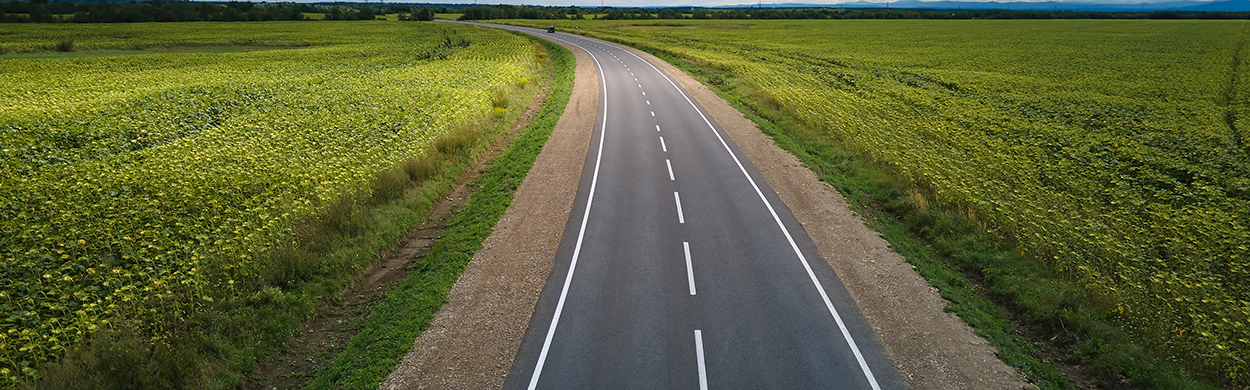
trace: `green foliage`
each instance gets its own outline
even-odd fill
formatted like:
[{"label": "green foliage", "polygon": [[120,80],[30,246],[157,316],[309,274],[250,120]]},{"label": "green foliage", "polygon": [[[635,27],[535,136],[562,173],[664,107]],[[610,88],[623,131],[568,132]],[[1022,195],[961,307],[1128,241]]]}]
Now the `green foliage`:
[{"label": "green foliage", "polygon": [[[398,177],[437,173],[441,166],[377,175],[407,159],[430,152],[439,136],[490,115],[492,88],[508,88],[537,69],[535,50],[526,39],[495,31],[450,25],[369,23],[312,25],[291,22],[260,25],[36,25],[2,28],[4,51],[25,51],[72,38],[78,50],[310,42],[317,44],[291,49],[218,54],[179,53],[0,59],[0,183],[0,281],[6,285],[0,299],[0,373],[6,386],[36,375],[36,368],[57,358],[94,332],[130,328],[154,345],[164,345],[188,323],[217,304],[265,300],[262,286],[289,287],[293,281],[360,266],[354,259],[315,265],[299,264],[299,251],[267,257],[266,252],[294,239],[300,221],[322,216],[310,229],[326,234],[355,234],[374,217],[355,206],[396,193]],[[273,315],[258,324],[217,324],[242,332],[238,337],[260,337],[256,327],[279,329],[295,320],[288,315]],[[274,338],[252,344],[271,346],[281,342]],[[371,188],[388,193],[374,198]]]},{"label": "green foliage", "polygon": [[530,169],[564,110],[572,90],[574,61],[572,54],[561,47],[543,40],[543,46],[550,55],[556,72],[546,104],[527,128],[517,135],[508,149],[492,160],[479,178],[471,184],[476,189],[459,213],[448,224],[448,229],[408,277],[392,290],[385,301],[377,307],[364,329],[349,341],[347,347],[308,387],[315,389],[373,389],[390,373],[412,347],[413,342],[428,325],[434,314],[445,302],[447,294],[508,206],[517,188]]},{"label": "green foliage", "polygon": [[[164,2],[160,1],[126,2],[46,2],[0,1],[0,23],[125,23],[148,22],[191,22],[214,21],[218,22],[328,20],[371,20],[389,13],[408,12],[413,7],[402,4],[391,4],[387,5],[351,3],[343,4],[304,4],[289,2],[270,3],[266,2],[257,3],[232,1],[224,3]],[[432,20],[434,10],[422,8],[413,13],[414,17],[427,17]],[[312,18],[307,14],[317,14],[321,17]]]},{"label": "green foliage", "polygon": [[442,166],[440,156],[428,153],[419,158],[411,158],[404,161],[400,166],[413,182],[420,182],[438,175],[441,171]]},{"label": "green foliage", "polygon": [[[438,152],[445,155],[462,156],[468,153],[476,144],[480,136],[479,132],[472,126],[464,126],[453,131],[446,136],[440,138],[435,141],[434,146]],[[492,108],[501,108],[493,104]]]},{"label": "green foliage", "polygon": [[75,50],[74,40],[70,39],[71,40],[64,40],[57,43],[54,49],[59,52],[70,52]]},{"label": "green foliage", "polygon": [[[758,94],[757,105],[776,110],[821,138],[837,142],[900,173],[904,180],[927,190],[929,203],[954,206],[1008,241],[1018,256],[1077,283],[1079,292],[1054,291],[1041,296],[1070,298],[1032,301],[1028,292],[1001,292],[1030,309],[1068,311],[1073,298],[1093,302],[1073,316],[1100,317],[1194,375],[1245,385],[1250,351],[1250,244],[1249,150],[1244,142],[1245,68],[1240,59],[1246,33],[1246,22],[925,21],[755,22],[751,25],[726,25],[722,22],[683,22],[700,28],[617,29],[628,22],[578,22],[586,33],[687,59],[692,66],[724,71],[721,82],[738,94]],[[1111,355],[1112,346],[1081,349]],[[1121,366],[1126,372],[1151,370]],[[926,221],[919,226],[948,226]]]}]

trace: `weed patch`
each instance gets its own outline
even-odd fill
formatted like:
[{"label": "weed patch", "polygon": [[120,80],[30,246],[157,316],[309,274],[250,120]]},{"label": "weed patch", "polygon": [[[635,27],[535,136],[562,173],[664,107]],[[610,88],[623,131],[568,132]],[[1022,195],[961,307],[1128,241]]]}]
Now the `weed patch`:
[{"label": "weed patch", "polygon": [[315,389],[373,389],[392,371],[445,301],[448,292],[508,206],[517,187],[530,169],[562,113],[571,93],[574,61],[572,54],[555,44],[539,40],[550,55],[556,73],[547,102],[528,127],[520,132],[505,151],[492,160],[479,178],[471,183],[476,189],[461,211],[449,222],[448,229],[408,277],[393,288],[386,300],[377,305],[367,323],[328,367],[319,373],[308,387]]},{"label": "weed patch", "polygon": [[931,189],[903,177],[896,167],[878,162],[865,153],[806,126],[773,100],[727,72],[704,64],[696,65],[682,57],[643,46],[648,51],[690,73],[743,113],[780,146],[795,155],[811,170],[842,193],[852,207],[932,284],[950,304],[949,308],[997,348],[999,357],[1025,374],[1033,382],[1043,389],[1068,389],[1074,387],[1055,365],[1081,366],[1075,371],[1108,387],[1119,387],[1126,381],[1137,387],[1169,389],[1210,389],[1217,388],[1188,375],[1175,358],[1161,353],[1150,333],[1128,327],[1115,314],[1116,306],[1086,291],[1075,279],[1023,254],[1013,240],[996,232],[994,225],[982,219],[966,205],[939,201]]}]

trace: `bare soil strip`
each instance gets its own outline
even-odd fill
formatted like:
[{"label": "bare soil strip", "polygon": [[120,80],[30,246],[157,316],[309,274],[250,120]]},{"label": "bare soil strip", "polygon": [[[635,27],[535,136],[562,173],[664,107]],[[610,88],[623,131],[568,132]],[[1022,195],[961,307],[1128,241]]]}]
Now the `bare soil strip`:
[{"label": "bare soil strip", "polygon": [[629,48],[632,52],[650,61],[670,76],[709,112],[746,155],[789,208],[816,244],[821,254],[835,271],[873,328],[904,380],[914,389],[1032,389],[1020,373],[997,358],[993,348],[956,315],[945,311],[947,301],[874,231],[849,209],[844,199],[836,189],[820,180],[793,155],[779,147],[740,112],[703,85],[675,67],[640,50]]},{"label": "bare soil strip", "polygon": [[[500,389],[511,366],[552,265],[575,195],[598,109],[598,80],[590,58],[579,49],[563,44],[575,54],[577,61],[574,91],[567,109],[503,218],[470,263],[427,330],[416,341],[413,350],[379,388],[386,389]],[[630,49],[663,69],[707,110],[740,147],[799,220],[855,300],[911,389],[1033,389],[1018,372],[1000,361],[990,345],[954,314],[944,311],[947,302],[873,230],[850,211],[841,195],[760,131],[736,109],[680,70],[643,52]]]},{"label": "bare soil strip", "polygon": [[466,268],[428,328],[415,342],[413,349],[381,385],[381,389],[488,389],[501,387],[523,338],[536,303],[553,265],[556,250],[572,208],[599,107],[598,78],[591,59],[580,49],[554,40],[574,53],[577,61],[573,92],[563,114],[530,171],[517,190],[512,203]]},{"label": "bare soil strip", "polygon": [[399,240],[362,271],[360,276],[335,296],[314,308],[313,314],[293,332],[286,351],[261,363],[256,372],[256,378],[244,384],[243,389],[279,390],[284,389],[303,389],[319,370],[332,362],[364,324],[375,306],[385,300],[393,284],[407,277],[410,269],[429,253],[434,243],[447,229],[449,220],[463,207],[474,190],[470,185],[483,171],[491,160],[510,145],[512,139],[534,119],[545,103],[549,90],[543,90],[538,93],[515,122],[478,155],[472,166],[456,178],[456,187],[445,198],[434,203],[422,224]]}]

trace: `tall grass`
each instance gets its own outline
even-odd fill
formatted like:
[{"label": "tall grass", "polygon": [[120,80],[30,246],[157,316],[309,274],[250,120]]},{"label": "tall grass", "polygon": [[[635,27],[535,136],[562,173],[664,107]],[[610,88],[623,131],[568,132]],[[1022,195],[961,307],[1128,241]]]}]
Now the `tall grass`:
[{"label": "tall grass", "polygon": [[[562,113],[572,91],[574,59],[570,52],[548,41],[541,41],[555,70],[555,77],[546,104],[527,128],[519,133],[508,148],[492,160],[479,178],[470,185],[476,189],[464,206],[449,223],[448,229],[409,276],[393,288],[387,299],[376,307],[364,328],[348,341],[346,348],[331,364],[318,374],[309,387],[313,389],[374,389],[412,347],[414,341],[427,326],[468,263],[509,205],[517,188],[530,169]],[[446,141],[451,143],[469,136],[453,134]]]},{"label": "tall grass", "polygon": [[[1156,389],[1218,389],[1213,378],[1198,376],[1181,361],[1182,357],[1166,355],[1157,345],[1157,337],[1126,326],[1114,316],[1116,305],[1091,294],[1076,280],[1033,258],[1023,256],[1015,242],[997,231],[963,204],[936,201],[933,191],[903,176],[896,167],[873,160],[866,151],[858,150],[809,127],[770,98],[727,72],[657,50],[652,53],[690,73],[740,110],[781,147],[795,155],[822,180],[834,186],[871,227],[875,229],[951,303],[947,310],[954,312],[996,347],[998,356],[1043,389],[1073,389],[1071,382],[1055,368],[1055,363],[1081,366],[1087,376],[1111,386],[1122,386],[1121,380],[1127,379],[1133,387]],[[1059,355],[1060,362],[1037,347],[1044,345]]]},{"label": "tall grass", "polygon": [[[378,173],[364,191],[343,194],[319,214],[304,219],[293,228],[293,239],[259,255],[256,278],[232,281],[223,294],[183,321],[164,321],[170,337],[155,341],[123,328],[98,332],[55,363],[42,368],[36,380],[18,385],[24,388],[53,389],[232,389],[242,387],[262,360],[282,351],[296,326],[311,314],[315,306],[349,284],[372,259],[423,220],[435,202],[453,189],[460,174],[473,166],[476,156],[488,143],[510,126],[522,110],[507,110],[507,116],[490,115],[481,121],[458,128],[437,138],[429,150]],[[505,92],[511,105],[520,105],[539,90],[532,84],[527,89]]]}]

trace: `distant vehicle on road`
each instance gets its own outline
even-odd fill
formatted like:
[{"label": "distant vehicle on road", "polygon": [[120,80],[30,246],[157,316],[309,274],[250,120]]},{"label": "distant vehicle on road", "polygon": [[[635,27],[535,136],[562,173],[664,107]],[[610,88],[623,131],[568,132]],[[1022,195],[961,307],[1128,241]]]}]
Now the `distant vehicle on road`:
[{"label": "distant vehicle on road", "polygon": [[555,33],[556,31],[556,30],[555,26],[548,26],[547,28],[547,32],[550,33]]}]

